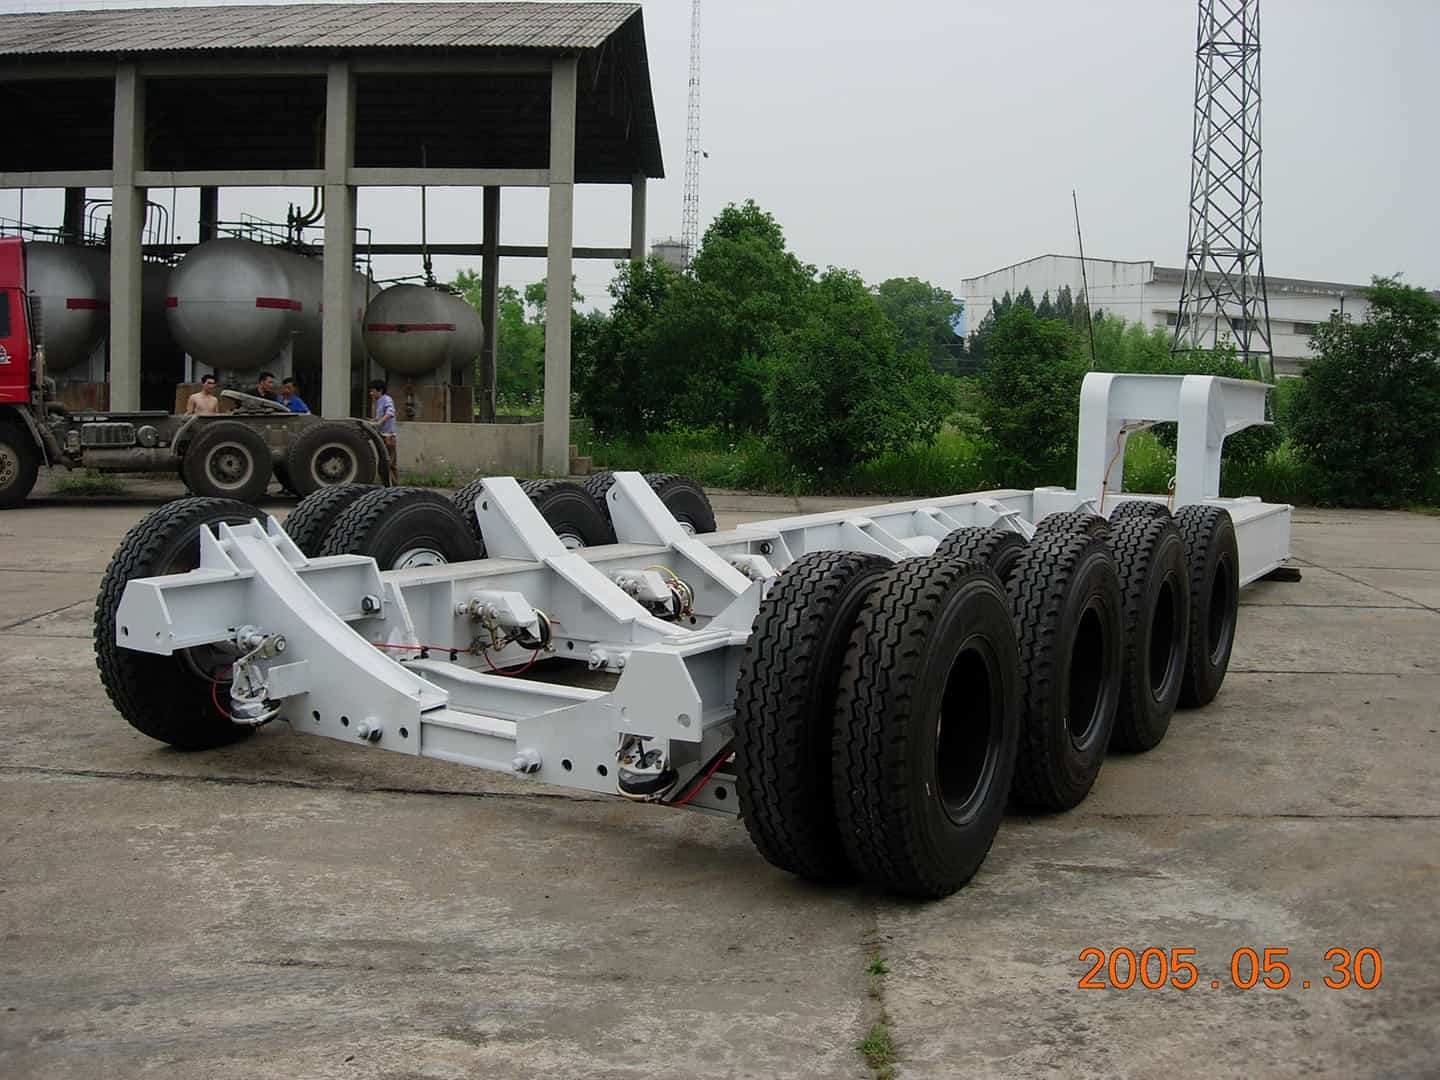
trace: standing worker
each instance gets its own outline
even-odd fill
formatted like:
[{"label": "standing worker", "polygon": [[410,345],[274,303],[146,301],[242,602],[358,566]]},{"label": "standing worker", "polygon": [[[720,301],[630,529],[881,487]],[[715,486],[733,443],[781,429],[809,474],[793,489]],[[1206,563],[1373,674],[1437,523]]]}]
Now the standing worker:
[{"label": "standing worker", "polygon": [[285,378],[282,383],[279,397],[279,401],[287,406],[292,413],[310,413],[308,406],[299,395],[296,381],[292,378]]},{"label": "standing worker", "polygon": [[274,390],[275,382],[275,376],[270,371],[261,371],[257,378],[255,396],[272,401],[278,401],[277,395]]},{"label": "standing worker", "polygon": [[214,392],[216,384],[216,376],[212,374],[206,374],[202,376],[200,390],[190,395],[187,399],[185,410],[185,415],[208,415],[219,414],[219,399]]},{"label": "standing worker", "polygon": [[369,395],[373,403],[373,418],[370,422],[377,427],[386,447],[389,464],[391,485],[399,486],[398,464],[396,444],[396,415],[394,401],[387,392],[387,382],[378,378],[370,383]]}]

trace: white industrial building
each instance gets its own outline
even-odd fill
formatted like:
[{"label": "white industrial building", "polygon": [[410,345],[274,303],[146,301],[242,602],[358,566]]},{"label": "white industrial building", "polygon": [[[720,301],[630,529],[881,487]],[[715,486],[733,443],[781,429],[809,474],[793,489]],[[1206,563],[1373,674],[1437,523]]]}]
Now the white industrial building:
[{"label": "white industrial building", "polygon": [[[1162,326],[1172,333],[1176,326],[1184,275],[1183,268],[1157,266],[1153,261],[1120,261],[1085,258],[1083,276],[1079,257],[1052,254],[1030,259],[962,282],[967,334],[972,333],[990,309],[992,301],[1029,289],[1038,305],[1047,290],[1053,297],[1067,285],[1077,301],[1087,285],[1091,308],[1150,326]],[[1363,285],[1267,276],[1273,358],[1276,377],[1297,377],[1312,354],[1308,344],[1317,324],[1323,323],[1337,310],[1362,319],[1368,308]]]}]

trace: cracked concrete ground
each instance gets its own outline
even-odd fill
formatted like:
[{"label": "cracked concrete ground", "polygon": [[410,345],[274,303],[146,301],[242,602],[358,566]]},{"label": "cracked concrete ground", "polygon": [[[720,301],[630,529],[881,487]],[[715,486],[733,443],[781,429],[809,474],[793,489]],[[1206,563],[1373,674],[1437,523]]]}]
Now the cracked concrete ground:
[{"label": "cracked concrete ground", "polygon": [[[139,498],[98,503],[48,498],[0,517],[0,1076],[573,1077],[866,1077],[854,1047],[883,1007],[907,1076],[1433,1076],[1440,1071],[1440,777],[1440,519],[1403,514],[1297,511],[1293,543],[1305,580],[1246,590],[1234,663],[1221,695],[1207,710],[1179,714],[1166,742],[1149,755],[1111,757],[1090,800],[1069,815],[1008,819],[980,876],[950,901],[912,905],[860,890],[815,888],[767,867],[736,823],[522,786],[506,777],[265,730],[246,744],[206,754],[180,755],[131,731],[109,705],[95,675],[89,640],[92,596],[118,537],[169,489],[142,484]],[[1079,990],[1082,949],[1194,947],[1201,977],[1194,989]],[[1284,990],[1233,988],[1229,961],[1245,947],[1287,948],[1294,981]],[[1328,948],[1377,948],[1385,964],[1376,990],[1324,988]],[[720,496],[722,524],[798,511],[794,500]],[[877,950],[889,964],[872,997],[864,966]]]}]

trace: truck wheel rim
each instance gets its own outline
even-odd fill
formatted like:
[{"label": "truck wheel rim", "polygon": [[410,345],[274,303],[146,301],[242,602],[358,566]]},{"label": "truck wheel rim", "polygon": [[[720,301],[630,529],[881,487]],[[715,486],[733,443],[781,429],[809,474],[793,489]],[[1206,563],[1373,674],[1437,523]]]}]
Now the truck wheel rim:
[{"label": "truck wheel rim", "polygon": [[19,463],[18,456],[13,449],[7,446],[0,446],[0,488],[6,487],[14,482],[19,472]]},{"label": "truck wheel rim", "polygon": [[207,462],[207,474],[216,485],[224,489],[241,489],[250,479],[253,473],[254,465],[250,455],[245,448],[235,443],[224,443],[212,449]]},{"label": "truck wheel rim", "polygon": [[444,554],[431,548],[420,547],[406,550],[399,555],[392,565],[391,569],[399,570],[425,566],[444,565],[449,561]]},{"label": "truck wheel rim", "polygon": [[338,443],[327,443],[318,449],[313,459],[312,469],[317,480],[327,486],[346,484],[355,482],[359,471],[358,461],[348,447]]},{"label": "truck wheel rim", "polygon": [[563,532],[556,535],[567,551],[573,551],[585,548],[587,546],[583,538],[576,534],[569,532]]}]

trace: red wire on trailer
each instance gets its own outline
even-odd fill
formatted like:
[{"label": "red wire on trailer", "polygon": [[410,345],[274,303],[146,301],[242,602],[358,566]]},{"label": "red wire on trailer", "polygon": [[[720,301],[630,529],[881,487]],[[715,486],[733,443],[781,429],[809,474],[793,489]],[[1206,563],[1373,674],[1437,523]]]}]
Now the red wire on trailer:
[{"label": "red wire on trailer", "polygon": [[664,804],[673,807],[681,807],[692,801],[707,784],[723,763],[729,759],[733,751],[733,744],[727,744],[710,767],[699,784],[683,798]]},{"label": "red wire on trailer", "polygon": [[211,692],[212,702],[217,710],[228,720],[233,720],[231,714],[220,704],[218,696],[218,688],[220,684],[220,677],[218,674],[212,682],[212,690]]}]

